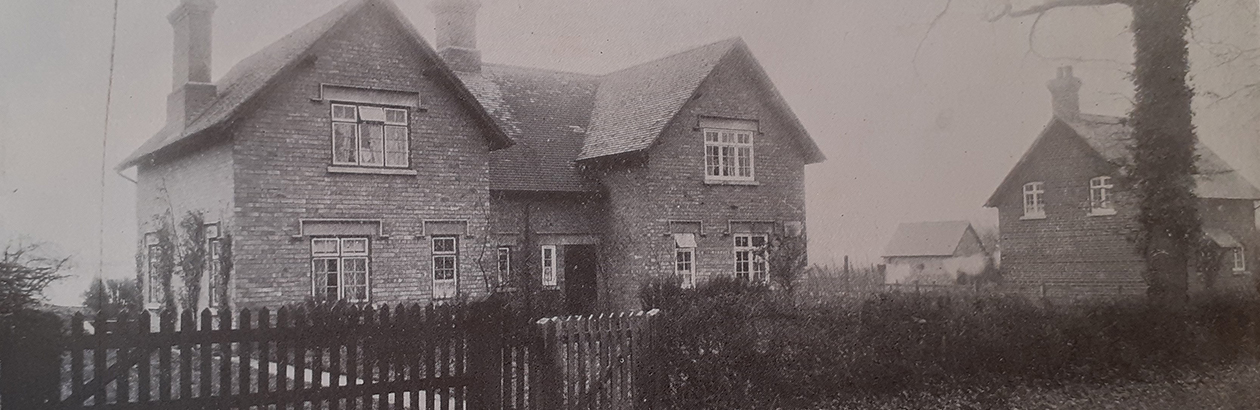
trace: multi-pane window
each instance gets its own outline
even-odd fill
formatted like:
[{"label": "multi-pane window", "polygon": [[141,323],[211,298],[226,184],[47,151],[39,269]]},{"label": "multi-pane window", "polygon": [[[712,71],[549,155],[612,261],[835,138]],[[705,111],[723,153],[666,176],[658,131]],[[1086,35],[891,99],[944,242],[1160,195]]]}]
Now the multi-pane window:
[{"label": "multi-pane window", "polygon": [[734,241],[735,272],[736,278],[761,283],[768,281],[765,253],[767,241],[767,236],[763,234],[734,234]]},{"label": "multi-pane window", "polygon": [[1090,199],[1091,213],[1098,214],[1104,214],[1114,212],[1112,200],[1112,193],[1113,185],[1109,176],[1102,176],[1090,179]]},{"label": "multi-pane window", "polygon": [[511,247],[503,246],[497,248],[497,271],[500,284],[505,284],[510,280],[511,276],[510,274],[511,270]]},{"label": "multi-pane window", "polygon": [[736,180],[753,181],[754,174],[752,132],[746,131],[715,129],[704,129],[705,145],[705,175],[707,180]]},{"label": "multi-pane window", "polygon": [[458,241],[456,236],[433,236],[432,242],[433,298],[438,299],[450,298],[456,296],[457,292],[458,264]]},{"label": "multi-pane window", "polygon": [[1024,218],[1041,218],[1045,217],[1045,213],[1044,186],[1043,182],[1031,182],[1023,185]]},{"label": "multi-pane window", "polygon": [[222,254],[220,233],[218,224],[206,224],[204,230],[206,239],[207,277],[208,278],[207,297],[208,306],[213,307],[219,307],[223,301],[219,299],[219,295],[222,291],[222,286],[226,286],[222,281]]},{"label": "multi-pane window", "polygon": [[326,300],[342,299],[351,302],[368,302],[368,279],[369,246],[367,238],[352,238],[314,238],[311,243],[312,255],[312,276],[314,296]]},{"label": "multi-pane window", "polygon": [[161,256],[162,250],[156,233],[149,233],[144,236],[146,251],[146,267],[147,277],[145,283],[146,287],[145,291],[147,304],[158,304],[162,302],[163,293],[160,287],[160,275],[158,271],[161,261]]},{"label": "multi-pane window", "polygon": [[1232,270],[1235,272],[1242,272],[1246,271],[1246,262],[1245,253],[1243,247],[1239,246],[1237,247],[1231,248]]},{"label": "multi-pane window", "polygon": [[403,168],[408,167],[408,134],[407,110],[403,109],[358,105],[332,104],[332,136],[333,164],[338,165],[346,165]]},{"label": "multi-pane window", "polygon": [[695,285],[695,271],[694,248],[675,248],[675,273],[681,280],[681,286],[684,288],[693,288]]},{"label": "multi-pane window", "polygon": [[556,270],[556,247],[551,245],[541,246],[541,266],[542,270],[541,274],[541,278],[543,286],[557,286],[558,282]]}]

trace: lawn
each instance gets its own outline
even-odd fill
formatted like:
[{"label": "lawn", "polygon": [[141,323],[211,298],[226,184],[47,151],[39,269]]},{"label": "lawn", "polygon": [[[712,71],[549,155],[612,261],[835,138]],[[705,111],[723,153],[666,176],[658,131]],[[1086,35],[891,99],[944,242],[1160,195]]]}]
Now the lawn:
[{"label": "lawn", "polygon": [[1260,409],[1260,364],[1254,361],[1220,367],[1202,372],[1185,372],[1174,375],[1151,375],[1144,381],[1127,381],[1098,385],[1076,384],[1051,387],[1047,386],[1009,388],[977,388],[936,393],[920,393],[844,400],[816,407],[822,409],[1017,409],[1025,410],[1106,409],[1192,410],[1197,409]]}]

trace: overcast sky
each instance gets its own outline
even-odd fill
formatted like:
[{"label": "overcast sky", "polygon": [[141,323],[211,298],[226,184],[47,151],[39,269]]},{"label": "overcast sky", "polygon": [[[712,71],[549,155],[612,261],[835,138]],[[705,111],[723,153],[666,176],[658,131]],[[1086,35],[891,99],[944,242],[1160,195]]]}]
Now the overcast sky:
[{"label": "overcast sky", "polygon": [[[486,61],[592,73],[603,73],[731,36],[742,36],[829,160],[807,167],[808,228],[813,262],[834,264],[848,254],[861,263],[873,263],[898,222],[961,219],[993,226],[996,214],[981,205],[1050,118],[1049,97],[1044,85],[1058,65],[1073,64],[1083,81],[1082,110],[1095,114],[1125,115],[1133,89],[1127,77],[1132,59],[1129,10],[1119,6],[1062,10],[1046,14],[1030,38],[1033,18],[984,21],[1000,4],[998,0],[955,0],[929,33],[930,22],[945,8],[946,0],[485,0],[479,19],[479,45]],[[74,304],[97,267],[99,186],[109,52],[111,1],[101,0],[6,0],[0,3],[0,236],[48,243],[50,251],[74,257],[74,277],[57,285],[49,295],[55,303]],[[112,110],[105,153],[105,270],[108,277],[134,276],[135,233],[134,188],[111,168],[163,125],[171,79],[171,30],[166,18],[177,0],[121,0]],[[214,22],[213,76],[217,79],[235,63],[339,4],[342,0],[219,0]],[[1197,107],[1213,106],[1216,124],[1199,124],[1203,139],[1255,181],[1260,173],[1260,149],[1255,132],[1258,95],[1248,93],[1214,105],[1198,100]],[[1253,49],[1260,45],[1254,28],[1256,0],[1201,0],[1197,14],[1212,25],[1195,33],[1200,43]],[[1195,59],[1199,81],[1220,94],[1253,80],[1260,70],[1238,61],[1220,67],[1198,46]],[[422,0],[394,0],[426,37],[432,39],[432,17]]]}]

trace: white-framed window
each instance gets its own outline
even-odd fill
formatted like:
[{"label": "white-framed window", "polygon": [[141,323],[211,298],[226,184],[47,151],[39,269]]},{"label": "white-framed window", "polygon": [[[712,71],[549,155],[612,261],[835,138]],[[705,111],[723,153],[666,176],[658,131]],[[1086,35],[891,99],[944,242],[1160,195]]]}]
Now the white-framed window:
[{"label": "white-framed window", "polygon": [[1236,247],[1230,248],[1231,250],[1232,270],[1236,273],[1245,272],[1247,268],[1246,263],[1246,258],[1244,249],[1241,245]]},{"label": "white-framed window", "polygon": [[161,304],[164,295],[160,287],[161,283],[160,276],[158,269],[160,263],[162,250],[156,233],[146,233],[144,236],[144,241],[146,253],[146,280],[144,292],[146,304],[151,305]]},{"label": "white-framed window", "polygon": [[312,260],[312,291],[314,296],[327,300],[345,300],[351,302],[369,302],[369,240],[363,237],[328,237],[311,239]]},{"label": "white-framed window", "polygon": [[765,249],[768,237],[764,234],[746,234],[734,234],[734,265],[736,278],[764,284],[768,279]]},{"label": "white-framed window", "polygon": [[507,246],[501,246],[497,248],[496,262],[497,272],[500,284],[506,284],[511,278],[511,247]]},{"label": "white-framed window", "polygon": [[675,273],[681,280],[681,286],[687,289],[694,288],[695,284],[695,262],[694,258],[695,252],[695,248],[675,248]]},{"label": "white-framed window", "polygon": [[444,235],[431,237],[432,251],[433,299],[445,299],[455,297],[458,292],[458,267],[459,263],[458,250],[458,237],[453,235]]},{"label": "white-framed window", "polygon": [[409,168],[409,135],[406,109],[374,106],[339,104],[331,104],[333,165],[340,165],[399,168]]},{"label": "white-framed window", "polygon": [[1023,187],[1024,218],[1028,219],[1045,218],[1044,182],[1028,182]]},{"label": "white-framed window", "polygon": [[1107,215],[1115,213],[1112,196],[1113,194],[1113,184],[1110,176],[1100,176],[1091,179],[1089,182],[1090,188],[1090,214],[1095,215]]},{"label": "white-framed window", "polygon": [[556,268],[556,247],[552,245],[545,245],[541,247],[541,280],[543,286],[557,286],[558,282]]},{"label": "white-framed window", "polygon": [[705,145],[705,180],[724,181],[754,181],[754,171],[753,131],[707,128],[703,130]]},{"label": "white-framed window", "polygon": [[204,226],[204,230],[206,241],[206,259],[207,267],[206,271],[207,283],[207,303],[209,307],[220,307],[223,301],[219,299],[219,294],[222,286],[226,286],[222,281],[222,246],[220,229],[218,223],[211,223]]}]

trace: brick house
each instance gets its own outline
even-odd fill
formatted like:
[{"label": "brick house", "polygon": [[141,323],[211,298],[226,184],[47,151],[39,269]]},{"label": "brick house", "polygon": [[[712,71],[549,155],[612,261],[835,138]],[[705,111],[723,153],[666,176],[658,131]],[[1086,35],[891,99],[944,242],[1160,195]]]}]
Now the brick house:
[{"label": "brick house", "polygon": [[[1144,263],[1130,238],[1136,228],[1136,204],[1124,192],[1120,177],[1122,166],[1131,160],[1128,144],[1131,131],[1124,118],[1080,113],[1077,93],[1082,83],[1072,75],[1071,67],[1063,67],[1048,85],[1052,95],[1054,117],[984,205],[998,208],[1002,265],[1006,280],[1018,286],[1044,288],[1048,294],[1066,296],[1144,294],[1146,286],[1142,277]],[[1260,200],[1260,192],[1203,144],[1196,146],[1198,173],[1194,176],[1205,240],[1222,249],[1223,256],[1213,287],[1228,289],[1253,289],[1260,240],[1255,219],[1256,200]],[[1189,289],[1200,292],[1206,285],[1205,272],[1191,272]]]},{"label": "brick house", "polygon": [[424,302],[480,297],[511,284],[505,278],[528,277],[555,294],[573,313],[636,307],[638,287],[650,278],[673,278],[689,285],[717,274],[764,280],[766,266],[755,250],[777,236],[804,234],[804,166],[824,158],[741,39],[725,40],[600,76],[482,63],[475,38],[477,0],[435,0],[431,5],[438,27],[434,50],[389,0],[350,0],[241,62],[213,84],[209,71],[212,0],[184,0],[169,17],[175,32],[174,90],[168,98],[168,124],[118,166],[137,169],[141,275],[148,304],[161,302],[153,248],[157,231],[191,212],[203,214],[208,252],[217,256],[202,279],[198,305],[243,307],[295,303],[317,296],[369,303]]}]

